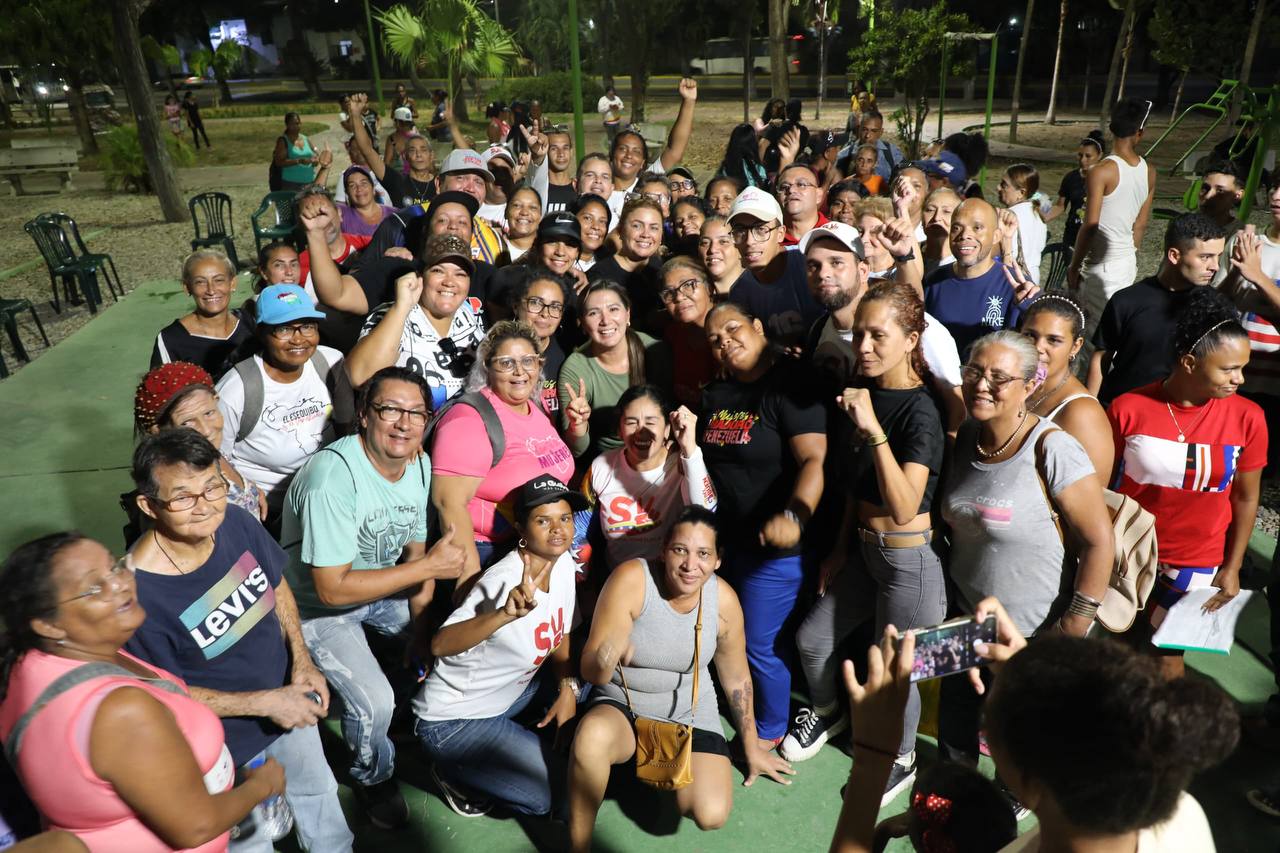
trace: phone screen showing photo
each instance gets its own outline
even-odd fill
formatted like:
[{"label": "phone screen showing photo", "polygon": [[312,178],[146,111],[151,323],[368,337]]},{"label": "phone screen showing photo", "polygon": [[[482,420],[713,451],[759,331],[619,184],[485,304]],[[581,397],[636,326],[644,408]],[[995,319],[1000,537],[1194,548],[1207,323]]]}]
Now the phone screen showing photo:
[{"label": "phone screen showing photo", "polygon": [[980,623],[971,619],[955,620],[930,628],[913,631],[915,639],[915,656],[911,679],[913,683],[953,674],[978,666],[984,665],[988,662],[978,656],[975,647],[978,642],[994,642],[996,626],[994,614]]}]

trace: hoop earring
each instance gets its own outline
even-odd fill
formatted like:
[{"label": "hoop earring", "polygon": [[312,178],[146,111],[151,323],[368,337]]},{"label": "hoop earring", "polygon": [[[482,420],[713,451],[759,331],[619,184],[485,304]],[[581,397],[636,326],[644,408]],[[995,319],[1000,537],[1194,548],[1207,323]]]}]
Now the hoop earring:
[{"label": "hoop earring", "polygon": [[518,548],[522,550],[527,549],[528,544],[526,539],[522,538],[519,539],[517,544]]}]

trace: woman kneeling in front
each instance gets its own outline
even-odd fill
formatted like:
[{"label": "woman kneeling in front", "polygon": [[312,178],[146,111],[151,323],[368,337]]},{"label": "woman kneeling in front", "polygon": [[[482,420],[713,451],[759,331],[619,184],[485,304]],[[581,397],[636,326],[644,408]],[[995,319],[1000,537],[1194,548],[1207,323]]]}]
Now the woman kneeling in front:
[{"label": "woman kneeling in front", "polygon": [[584,678],[599,686],[591,706],[581,721],[571,749],[569,776],[571,850],[589,851],[594,824],[613,766],[627,762],[636,752],[635,722],[637,717],[692,726],[691,783],[675,791],[677,806],[702,829],[716,829],[724,825],[732,806],[731,764],[707,667],[713,659],[746,754],[748,786],[762,773],[785,785],[792,768],[778,756],[761,748],[755,733],[751,679],[746,657],[742,610],[731,587],[715,575],[721,560],[714,514],[703,507],[687,506],[669,529],[661,564],[632,559],[616,567],[601,592],[581,664]]},{"label": "woman kneeling in front", "polygon": [[547,814],[551,809],[551,744],[514,719],[532,705],[541,730],[554,722],[556,732],[576,715],[580,684],[571,675],[569,632],[573,623],[575,596],[575,564],[569,551],[574,538],[574,512],[587,509],[586,499],[549,474],[541,474],[518,488],[514,521],[520,536],[518,547],[486,570],[432,640],[436,664],[413,703],[416,735],[433,763],[432,774],[446,802],[459,816],[479,817],[498,804],[523,814]]}]

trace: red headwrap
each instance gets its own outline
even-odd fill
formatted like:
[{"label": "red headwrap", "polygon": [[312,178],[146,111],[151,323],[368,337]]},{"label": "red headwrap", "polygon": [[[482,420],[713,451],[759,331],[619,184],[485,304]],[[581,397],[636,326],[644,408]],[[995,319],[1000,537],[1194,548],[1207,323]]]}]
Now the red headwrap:
[{"label": "red headwrap", "polygon": [[912,794],[911,808],[916,818],[924,829],[921,835],[925,853],[957,853],[956,845],[947,833],[952,803],[949,798],[936,794],[927,794],[918,791]]},{"label": "red headwrap", "polygon": [[164,364],[148,372],[138,385],[135,394],[135,422],[139,432],[147,432],[154,426],[159,415],[178,392],[192,385],[203,385],[212,390],[214,386],[213,379],[205,369],[192,363],[180,361]]}]

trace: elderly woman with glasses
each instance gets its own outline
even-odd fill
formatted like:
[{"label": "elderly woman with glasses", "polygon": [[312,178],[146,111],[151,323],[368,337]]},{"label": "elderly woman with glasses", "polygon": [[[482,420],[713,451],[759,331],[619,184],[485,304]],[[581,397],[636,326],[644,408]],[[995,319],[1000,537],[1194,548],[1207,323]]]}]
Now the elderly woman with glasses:
[{"label": "elderly woman with glasses", "polygon": [[[1034,344],[1021,334],[1002,330],[977,339],[962,373],[962,394],[968,417],[959,429],[940,501],[942,516],[950,528],[950,570],[959,609],[971,615],[979,600],[996,595],[1024,636],[1058,630],[1081,637],[1089,630],[1108,585],[1114,554],[1113,534],[1100,483],[1086,451],[1072,435],[1032,412],[1027,402],[1036,390],[1039,354]],[[943,682],[940,745],[945,755],[976,764],[980,701],[970,684],[950,684]],[[1063,536],[1077,544],[1069,554],[1063,546]]]},{"label": "elderly woman with glasses", "polygon": [[[466,393],[440,415],[431,432],[431,457],[433,461],[432,500],[445,526],[453,525],[456,539],[467,550],[460,586],[515,544],[516,534],[506,501],[513,489],[542,474],[550,474],[563,482],[571,478],[575,467],[572,453],[538,402],[543,361],[538,332],[519,321],[502,321],[494,325],[479,348]],[[575,421],[590,416],[590,409],[582,400],[568,409],[568,416]]]},{"label": "elderly woman with glasses", "polygon": [[235,468],[265,491],[269,508],[268,529],[274,529],[291,478],[309,456],[334,439],[333,390],[342,353],[319,344],[319,321],[325,318],[302,288],[293,283],[267,286],[257,298],[256,353],[238,362],[215,387],[223,422],[220,450]]},{"label": "elderly woman with glasses", "polygon": [[[185,683],[170,673],[143,662],[122,649],[147,618],[137,599],[133,574],[102,545],[76,532],[53,533],[19,546],[0,567],[0,733],[22,786],[40,811],[46,829],[69,831],[91,850],[125,850],[148,853],[181,849],[205,853],[227,850],[229,832],[263,800],[284,793],[285,771],[271,758],[259,768],[247,770],[243,782],[234,788],[235,768],[225,742],[223,726],[214,711],[192,697]],[[50,697],[46,690],[72,673],[88,676]],[[33,707],[41,697],[50,700],[40,709]]]}]

